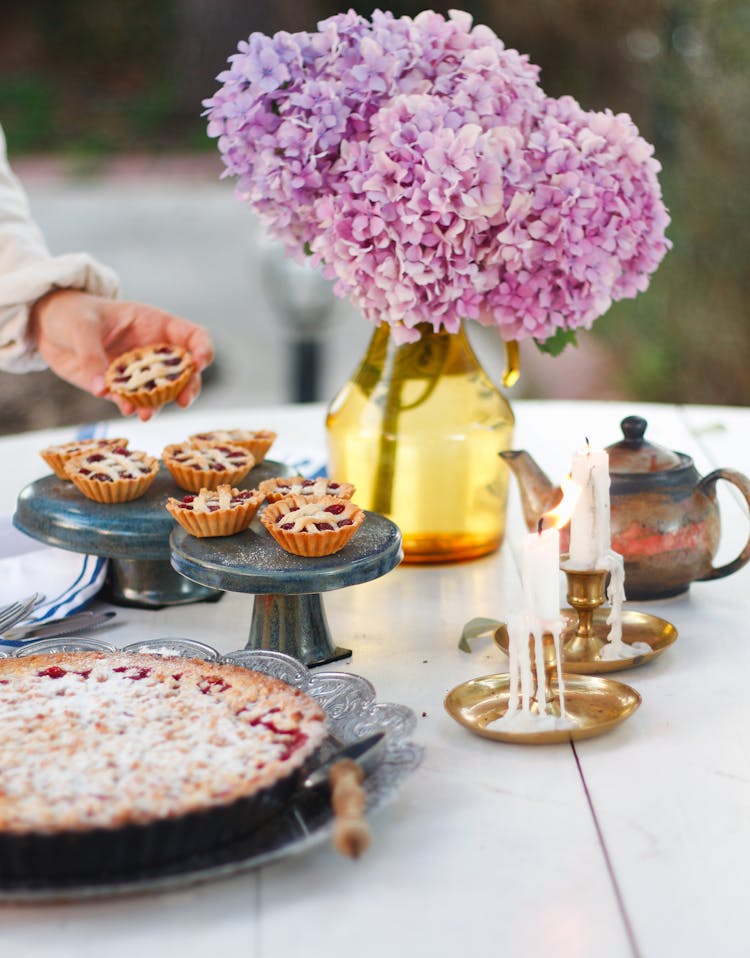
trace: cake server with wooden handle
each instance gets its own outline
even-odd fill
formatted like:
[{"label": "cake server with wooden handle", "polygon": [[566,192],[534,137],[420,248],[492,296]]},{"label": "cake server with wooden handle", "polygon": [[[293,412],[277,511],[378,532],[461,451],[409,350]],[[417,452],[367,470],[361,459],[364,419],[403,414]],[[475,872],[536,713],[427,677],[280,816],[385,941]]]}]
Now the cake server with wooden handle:
[{"label": "cake server with wooden handle", "polygon": [[333,844],[337,851],[350,858],[358,858],[370,844],[370,829],[365,817],[366,796],[363,785],[366,771],[376,764],[384,748],[386,736],[385,731],[379,731],[340,748],[305,778],[303,788],[314,788],[327,783],[331,794],[331,804],[334,814]]}]

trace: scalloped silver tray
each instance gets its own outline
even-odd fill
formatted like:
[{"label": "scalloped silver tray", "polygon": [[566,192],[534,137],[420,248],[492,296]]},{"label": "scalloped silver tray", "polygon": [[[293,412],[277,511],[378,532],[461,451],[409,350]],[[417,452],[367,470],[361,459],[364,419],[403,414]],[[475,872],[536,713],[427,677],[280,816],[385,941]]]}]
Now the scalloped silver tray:
[{"label": "scalloped silver tray", "polygon": [[[419,766],[425,750],[409,740],[416,727],[416,715],[405,705],[375,702],[376,693],[372,684],[359,675],[340,672],[311,672],[296,660],[279,652],[242,650],[221,656],[212,646],[180,638],[166,638],[132,643],[121,651],[199,658],[229,662],[269,674],[303,690],[318,700],[326,713],[329,732],[344,744],[381,729],[388,733],[384,753],[364,781],[369,814],[394,796],[403,780]],[[172,889],[249,871],[276,859],[301,853],[331,837],[333,816],[324,789],[296,795],[284,812],[253,834],[235,843],[158,868],[108,875],[100,880],[72,883],[8,885],[0,878],[0,902],[70,901]],[[69,637],[30,643],[12,653],[17,656],[60,651],[117,651],[115,646],[97,639]]]}]

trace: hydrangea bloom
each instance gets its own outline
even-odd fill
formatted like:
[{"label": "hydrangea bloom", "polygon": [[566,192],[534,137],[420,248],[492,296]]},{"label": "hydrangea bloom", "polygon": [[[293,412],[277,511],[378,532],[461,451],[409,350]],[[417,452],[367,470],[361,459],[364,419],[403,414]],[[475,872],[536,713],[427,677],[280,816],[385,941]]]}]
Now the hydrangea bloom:
[{"label": "hydrangea bloom", "polygon": [[351,11],[322,21],[314,33],[253,34],[231,58],[215,95],[206,101],[209,135],[217,137],[227,174],[237,177],[237,191],[293,256],[313,255],[342,297],[347,295],[374,324],[389,321],[401,342],[418,339],[420,323],[455,331],[465,317],[497,326],[504,338],[545,340],[560,330],[586,328],[616,300],[642,291],[670,245],[664,233],[669,220],[659,190],[657,161],[628,116],[585,112],[572,98],[549,99],[538,83],[538,69],[484,26],[473,27],[470,15],[454,11],[447,19],[429,10],[412,19],[376,11],[369,20]]}]

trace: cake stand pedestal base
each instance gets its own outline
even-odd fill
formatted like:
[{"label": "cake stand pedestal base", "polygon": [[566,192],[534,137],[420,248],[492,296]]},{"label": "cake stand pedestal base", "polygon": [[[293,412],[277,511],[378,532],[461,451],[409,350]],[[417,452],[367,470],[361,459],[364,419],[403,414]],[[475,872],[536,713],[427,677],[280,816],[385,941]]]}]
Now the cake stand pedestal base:
[{"label": "cake stand pedestal base", "polygon": [[276,651],[292,655],[309,665],[323,665],[352,656],[351,649],[342,648],[333,644],[321,596],[317,594],[297,595],[268,594],[255,596],[249,636],[246,648],[253,650]]},{"label": "cake stand pedestal base", "polygon": [[284,652],[309,666],[323,665],[350,656],[351,652],[334,644],[326,618],[321,593],[351,586],[375,579],[392,570],[402,559],[401,534],[397,526],[383,515],[366,511],[365,520],[356,535],[341,551],[329,556],[310,558],[291,555],[279,546],[256,518],[247,530],[237,535],[219,538],[195,538],[180,527],[175,527],[170,539],[173,568],[183,576],[204,586],[230,592],[251,593],[255,596],[247,649]]},{"label": "cake stand pedestal base", "polygon": [[188,604],[201,601],[218,601],[224,592],[204,587],[186,579],[174,571],[167,560],[128,559],[110,559],[104,585],[99,597],[117,606],[144,608],[154,610],[169,606]]}]

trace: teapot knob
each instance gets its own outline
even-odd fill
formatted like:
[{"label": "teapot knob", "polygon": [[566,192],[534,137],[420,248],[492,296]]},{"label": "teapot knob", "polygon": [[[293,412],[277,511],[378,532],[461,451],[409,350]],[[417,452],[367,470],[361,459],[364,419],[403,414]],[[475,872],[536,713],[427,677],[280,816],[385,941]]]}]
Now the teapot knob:
[{"label": "teapot knob", "polygon": [[647,427],[647,422],[644,418],[637,416],[628,416],[621,421],[621,428],[624,436],[627,441],[634,446],[639,446],[643,443],[645,431]]}]

